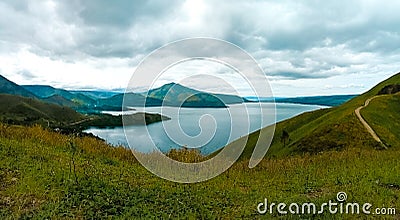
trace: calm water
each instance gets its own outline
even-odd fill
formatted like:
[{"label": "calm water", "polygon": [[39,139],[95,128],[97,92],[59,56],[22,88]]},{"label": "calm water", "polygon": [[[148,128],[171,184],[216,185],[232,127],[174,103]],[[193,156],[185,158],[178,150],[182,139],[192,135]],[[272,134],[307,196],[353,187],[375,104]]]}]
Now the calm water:
[{"label": "calm water", "polygon": [[[149,107],[145,109],[145,112],[160,113],[171,118],[171,120],[155,123],[145,126],[130,126],[126,128],[126,136],[122,127],[101,129],[97,128],[92,128],[85,131],[101,137],[111,144],[126,146],[142,152],[150,152],[156,147],[165,152],[173,148],[177,148],[184,146],[191,148],[197,148],[204,154],[211,153],[238,138],[275,122],[281,121],[307,111],[323,108],[323,106],[279,103],[276,104],[276,120],[273,116],[273,104],[269,103],[246,103],[248,104],[231,105],[228,109],[218,108],[194,108],[156,107]],[[116,115],[122,112],[104,112]],[[137,111],[143,111],[144,109],[137,109]],[[135,111],[131,111],[128,113],[134,113]]]}]

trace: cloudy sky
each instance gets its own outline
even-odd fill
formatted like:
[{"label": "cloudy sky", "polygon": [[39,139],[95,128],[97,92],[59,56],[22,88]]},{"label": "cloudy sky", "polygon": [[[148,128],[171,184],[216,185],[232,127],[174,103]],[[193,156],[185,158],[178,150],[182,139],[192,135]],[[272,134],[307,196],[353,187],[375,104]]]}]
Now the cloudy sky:
[{"label": "cloudy sky", "polygon": [[[49,0],[35,1],[3,0],[0,4],[0,74],[19,84],[46,84],[61,88],[72,89],[124,89],[139,63],[152,51],[170,42],[191,37],[211,37],[225,40],[237,45],[253,56],[265,73],[276,96],[294,96],[332,94],[351,94],[364,92],[380,81],[400,71],[400,1],[374,1],[368,0],[350,1],[227,1],[214,1],[198,0],[176,1],[153,0],[145,1],[118,0],[110,1],[85,0],[53,1]],[[168,74],[158,83],[179,82],[184,76],[184,69],[190,69],[201,74],[210,74],[211,68],[194,63],[191,67],[188,63],[174,74]],[[213,90],[218,84],[201,80],[198,76],[199,81],[186,80],[187,85]]]}]

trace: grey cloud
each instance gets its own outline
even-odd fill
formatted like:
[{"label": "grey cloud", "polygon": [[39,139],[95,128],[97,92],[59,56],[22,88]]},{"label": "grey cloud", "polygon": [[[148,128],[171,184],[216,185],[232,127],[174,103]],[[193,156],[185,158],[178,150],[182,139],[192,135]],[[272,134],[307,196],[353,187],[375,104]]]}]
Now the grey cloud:
[{"label": "grey cloud", "polygon": [[19,71],[18,70],[18,75],[22,76],[23,78],[28,80],[31,79],[36,78],[36,75],[32,73],[28,70],[24,69],[23,69]]},{"label": "grey cloud", "polygon": [[[352,45],[356,51],[372,51],[385,49],[392,50],[399,44],[398,37],[400,30],[397,23],[400,18],[398,13],[399,3],[384,4],[378,1],[366,2],[362,1],[332,2],[321,1],[291,2],[285,1],[260,7],[261,3],[252,1],[251,3],[247,3],[241,10],[243,14],[235,14],[227,21],[231,22],[228,38],[232,41],[244,47],[247,45],[249,40],[253,40],[250,36],[264,36],[265,42],[260,41],[259,47],[269,50],[297,50],[301,51],[309,48],[322,46],[326,38],[330,38],[333,45],[346,44]],[[373,41],[379,46],[367,48],[364,46]],[[230,13],[228,10],[224,13]]]},{"label": "grey cloud", "polygon": [[272,76],[277,76],[281,78],[287,79],[291,79],[292,80],[301,78],[304,79],[313,79],[322,78],[326,78],[326,76],[322,75],[318,75],[310,73],[306,74],[308,73],[299,72],[291,71],[289,72],[268,72],[267,75]]},{"label": "grey cloud", "polygon": [[[132,1],[128,0],[105,1],[85,0],[55,1],[35,1],[7,0],[0,3],[0,53],[5,54],[15,52],[20,48],[28,47],[30,51],[38,55],[66,62],[74,62],[88,59],[131,58],[130,66],[136,66],[140,59],[153,50],[169,42],[183,38],[203,36],[221,38],[236,44],[251,53],[260,64],[266,73],[277,79],[317,79],[365,71],[379,73],[397,67],[400,44],[400,27],[398,23],[400,19],[400,1],[369,1],[355,0],[343,2],[339,1],[247,1],[216,1],[206,0],[204,14],[200,14],[198,20],[190,23],[190,13],[183,7],[185,1],[141,0]],[[192,49],[187,47],[184,51],[176,51],[182,56]],[[211,54],[222,54],[225,52],[209,50]],[[201,8],[196,8],[192,13],[198,12]]]},{"label": "grey cloud", "polygon": [[141,21],[145,22],[147,20],[154,20],[162,18],[172,12],[175,8],[178,1],[168,1],[152,0],[148,1],[144,0],[134,0],[136,1],[128,0],[102,1],[92,0],[86,0],[84,1],[80,1],[82,9],[80,12],[80,16],[84,21],[87,24],[95,26],[102,25],[115,27],[128,28],[133,24]]},{"label": "grey cloud", "polygon": [[0,12],[2,16],[0,19],[0,39],[23,45],[28,45],[40,53],[61,58],[72,58],[84,54],[88,56],[101,57],[129,57],[139,53],[147,53],[159,45],[148,48],[144,48],[140,46],[141,41],[145,42],[146,39],[139,37],[135,40],[135,35],[141,36],[140,30],[136,33],[130,32],[133,27],[138,24],[147,24],[151,25],[162,21],[163,17],[172,15],[177,2],[165,1],[129,1],[125,0],[113,1],[76,1],[67,1],[55,2],[53,6],[46,5],[46,2],[32,2],[8,1],[0,3]]}]

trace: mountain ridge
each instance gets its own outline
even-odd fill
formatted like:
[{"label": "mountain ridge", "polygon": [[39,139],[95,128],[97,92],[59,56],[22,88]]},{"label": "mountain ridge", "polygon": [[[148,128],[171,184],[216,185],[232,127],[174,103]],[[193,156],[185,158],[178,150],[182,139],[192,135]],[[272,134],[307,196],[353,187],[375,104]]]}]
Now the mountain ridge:
[{"label": "mountain ridge", "polygon": [[70,101],[76,104],[69,106],[71,107],[75,107],[81,105],[95,105],[97,101],[80,93],[74,94],[67,90],[63,89],[55,88],[51,86],[47,85],[23,85],[22,87],[44,100],[52,96],[57,95],[61,96]]},{"label": "mountain ridge", "polygon": [[38,98],[37,96],[32,93],[21,86],[13,82],[1,75],[0,76],[0,93],[12,94],[13,95],[18,95],[26,97],[34,98]]},{"label": "mountain ridge", "polygon": [[[157,88],[149,90],[147,93],[148,97],[160,99],[164,101],[167,105],[176,106],[191,107],[195,107],[202,106],[202,103],[206,107],[212,106],[219,107],[225,107],[229,104],[237,104],[242,103],[246,100],[243,98],[235,95],[212,93],[210,93],[190,88],[177,83],[172,82]],[[212,103],[211,105],[206,103]]]},{"label": "mountain ridge", "polygon": [[[291,98],[280,97],[267,99],[250,97],[241,97],[236,95],[226,94],[210,93],[197,90],[172,82],[159,87],[155,88],[143,93],[127,93],[126,101],[128,105],[137,106],[160,106],[163,104],[167,106],[196,107],[211,107],[224,108],[231,104],[237,104],[256,101],[267,102],[273,101],[277,102],[288,103],[318,105],[337,106],[347,101],[355,95],[352,95],[295,97]],[[104,111],[111,110],[121,110],[124,97],[124,93],[109,91],[97,91],[75,90],[71,91],[64,89],[57,88],[47,85],[26,85],[20,86],[1,76],[0,81],[0,93],[4,93],[11,94],[15,93],[27,97],[37,98],[46,102],[70,107],[83,113]],[[146,93],[149,96],[145,97]],[[13,89],[6,89],[9,87]]]},{"label": "mountain ridge", "polygon": [[38,99],[25,97],[9,94],[0,94],[0,106],[1,120],[4,121],[5,120],[12,124],[21,124],[25,125],[40,124],[44,126],[58,126],[69,123],[75,121],[81,120],[85,117],[68,107],[65,107],[54,104],[44,102]]}]

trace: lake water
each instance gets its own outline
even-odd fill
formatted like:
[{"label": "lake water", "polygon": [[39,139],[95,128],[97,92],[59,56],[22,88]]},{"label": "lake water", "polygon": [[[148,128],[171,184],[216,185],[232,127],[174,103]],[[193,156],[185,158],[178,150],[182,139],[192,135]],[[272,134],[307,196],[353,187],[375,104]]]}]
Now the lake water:
[{"label": "lake water", "polygon": [[[276,103],[276,118],[274,117],[273,110],[274,103],[247,103],[245,104],[230,105],[229,108],[195,108],[157,107],[148,107],[145,109],[137,109],[125,113],[133,113],[143,111],[154,113],[159,113],[168,116],[171,120],[155,123],[145,126],[143,125],[131,126],[126,127],[125,133],[123,127],[107,128],[90,128],[84,132],[91,133],[104,139],[109,143],[113,145],[122,145],[143,152],[148,152],[153,151],[156,146],[162,151],[166,152],[174,148],[179,148],[183,146],[190,148],[197,148],[204,154],[208,154],[217,150],[238,138],[271,124],[287,119],[304,112],[324,108],[325,106],[280,103]],[[121,114],[121,112],[103,112],[115,115]]]}]

